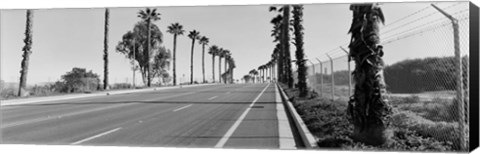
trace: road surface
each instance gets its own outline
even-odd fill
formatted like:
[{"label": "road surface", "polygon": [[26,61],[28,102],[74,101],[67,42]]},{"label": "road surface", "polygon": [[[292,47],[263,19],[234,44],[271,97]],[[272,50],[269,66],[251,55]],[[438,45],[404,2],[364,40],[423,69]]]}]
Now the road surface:
[{"label": "road surface", "polygon": [[115,146],[205,147],[226,148],[252,148],[277,149],[282,146],[286,148],[295,148],[293,138],[285,138],[283,134],[291,134],[291,132],[282,132],[278,125],[283,128],[290,127],[287,122],[280,120],[279,115],[281,111],[277,113],[277,109],[280,103],[273,84],[223,84],[134,93],[73,99],[6,106],[1,106],[1,143],[10,144],[98,145]]}]

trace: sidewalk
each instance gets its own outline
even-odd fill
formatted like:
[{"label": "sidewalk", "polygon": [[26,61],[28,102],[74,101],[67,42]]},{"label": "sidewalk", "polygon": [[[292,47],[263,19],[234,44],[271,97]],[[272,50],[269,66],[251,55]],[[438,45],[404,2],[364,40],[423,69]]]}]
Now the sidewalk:
[{"label": "sidewalk", "polygon": [[187,87],[194,87],[199,86],[214,85],[219,83],[210,83],[208,84],[183,85],[166,87],[154,87],[142,89],[130,89],[122,90],[106,91],[102,91],[94,93],[86,94],[88,93],[72,94],[68,94],[57,96],[31,97],[33,98],[23,98],[7,100],[0,100],[0,106],[18,105],[35,103],[49,101],[54,101],[71,99],[82,98],[100,96],[113,95],[130,93],[147,92],[147,91],[164,90],[173,89]]}]

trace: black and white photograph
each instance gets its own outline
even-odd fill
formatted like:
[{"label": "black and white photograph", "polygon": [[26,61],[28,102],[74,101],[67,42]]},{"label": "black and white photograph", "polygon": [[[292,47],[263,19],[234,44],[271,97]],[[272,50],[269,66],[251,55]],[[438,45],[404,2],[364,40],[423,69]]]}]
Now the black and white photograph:
[{"label": "black and white photograph", "polygon": [[[283,150],[434,152],[451,153],[468,152],[478,147],[478,36],[478,6],[468,1],[421,1],[411,2],[316,3],[174,6],[1,9],[0,16],[0,144],[17,145],[45,145],[127,147],[147,148],[152,147]],[[471,35],[472,25],[476,29],[477,34]],[[475,83],[471,94],[471,79]]]}]

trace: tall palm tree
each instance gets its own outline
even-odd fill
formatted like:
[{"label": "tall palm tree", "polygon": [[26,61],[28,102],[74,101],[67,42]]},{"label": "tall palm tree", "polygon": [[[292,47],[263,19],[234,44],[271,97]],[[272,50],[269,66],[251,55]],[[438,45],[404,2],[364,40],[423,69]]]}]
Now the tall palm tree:
[{"label": "tall palm tree", "polygon": [[349,31],[351,34],[351,41],[349,45],[350,52],[349,57],[355,61],[355,68],[353,76],[355,83],[354,95],[348,103],[348,118],[354,127],[354,131],[352,135],[352,139],[371,145],[380,145],[386,143],[392,135],[389,130],[389,119],[392,113],[392,110],[385,97],[386,87],[383,76],[384,63],[382,59],[383,53],[382,46],[378,45],[380,41],[379,32],[379,25],[385,21],[381,8],[376,4],[352,4],[349,9],[353,11],[353,18],[351,27]]},{"label": "tall palm tree", "polygon": [[105,16],[104,33],[104,58],[103,56],[104,64],[104,74],[103,89],[107,90],[109,88],[108,83],[108,41],[109,23],[109,10],[110,9],[106,8],[105,12]]},{"label": "tall palm tree", "polygon": [[177,36],[180,35],[184,35],[182,34],[186,31],[183,30],[183,26],[181,25],[177,22],[178,23],[174,23],[169,26],[167,32],[173,34],[174,38],[173,43],[173,84],[176,85],[177,85],[176,78],[176,44]]},{"label": "tall palm tree", "polygon": [[[226,49],[224,49],[222,54],[223,54],[225,66],[224,64],[224,73],[227,73],[227,64],[229,59],[231,55],[230,51]],[[227,83],[227,81],[225,78],[224,83]]]},{"label": "tall palm tree", "polygon": [[151,22],[154,21],[160,20],[160,13],[157,13],[155,9],[146,8],[146,10],[140,10],[138,13],[138,17],[147,22],[147,45],[147,53],[145,57],[148,64],[147,67],[148,72],[147,73],[147,86],[150,87],[151,85],[151,64],[150,60],[151,44],[152,44],[150,40],[151,40],[150,36],[151,30]]},{"label": "tall palm tree", "polygon": [[199,41],[199,44],[203,45],[202,46],[202,71],[203,79],[203,83],[206,83],[205,76],[205,65],[204,67],[205,63],[204,65],[205,57],[204,59],[205,53],[205,46],[208,45],[209,41],[209,39],[207,37],[203,36],[202,36]]},{"label": "tall palm tree", "polygon": [[282,30],[282,37],[281,41],[280,41],[283,46],[283,50],[285,57],[282,59],[286,61],[284,63],[286,68],[285,69],[285,80],[288,84],[288,87],[291,88],[293,87],[293,81],[291,65],[290,46],[290,35],[289,33],[290,29],[289,25],[290,21],[290,6],[288,5],[284,5],[282,9],[283,9]]},{"label": "tall palm tree", "polygon": [[31,50],[32,46],[32,36],[33,16],[33,11],[31,10],[27,10],[26,13],[26,24],[25,37],[24,41],[25,45],[22,50],[23,52],[23,58],[21,63],[20,80],[19,87],[18,96],[22,96],[26,94],[26,87],[27,77],[29,65],[29,58],[32,52]]},{"label": "tall palm tree", "polygon": [[218,70],[219,74],[218,72],[219,76],[219,83],[222,83],[221,74],[222,74],[221,71],[221,60],[224,56],[224,50],[223,48],[219,48],[217,55],[219,58],[219,72]]},{"label": "tall palm tree", "polygon": [[208,53],[212,55],[212,74],[213,82],[215,82],[215,75],[214,71],[215,72],[214,70],[215,56],[219,55],[218,54],[219,49],[218,46],[214,45],[209,48],[209,52]]},{"label": "tall palm tree", "polygon": [[191,69],[190,84],[193,84],[193,58],[194,48],[195,40],[199,39],[199,32],[195,30],[192,31],[191,30],[188,36],[191,40],[192,38],[191,54],[191,65],[190,67]]},{"label": "tall palm tree", "polygon": [[293,5],[293,12],[292,10],[293,18],[293,23],[292,23],[294,30],[295,42],[294,44],[296,48],[295,57],[296,55],[296,62],[298,69],[298,82],[299,96],[304,98],[307,94],[307,90],[306,75],[307,68],[305,66],[304,52],[303,45],[304,44],[303,39],[303,29],[304,29],[302,24],[303,20],[303,6],[301,5]]}]

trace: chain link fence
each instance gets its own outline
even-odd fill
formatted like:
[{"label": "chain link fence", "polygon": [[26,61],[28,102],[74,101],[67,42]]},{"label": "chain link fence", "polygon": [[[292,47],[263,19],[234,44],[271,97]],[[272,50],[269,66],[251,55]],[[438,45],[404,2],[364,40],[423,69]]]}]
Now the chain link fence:
[{"label": "chain link fence", "polygon": [[[438,3],[439,8],[452,16],[458,21],[458,31],[454,30],[452,21],[432,6],[427,7],[405,17],[384,26],[381,32],[382,43],[385,54],[384,58],[385,62],[384,75],[387,88],[387,97],[390,103],[400,118],[393,122],[402,125],[408,123],[405,127],[415,130],[422,135],[432,137],[451,145],[456,149],[468,149],[468,134],[469,82],[469,24],[468,3],[460,2],[453,3]],[[327,52],[324,56],[309,58],[307,83],[310,89],[316,92],[322,97],[346,103],[353,94],[354,85],[351,74],[355,67],[354,62],[348,60],[348,44],[344,44]],[[403,52],[416,54],[392,54],[392,52]],[[389,57],[389,54],[396,57]]]}]

